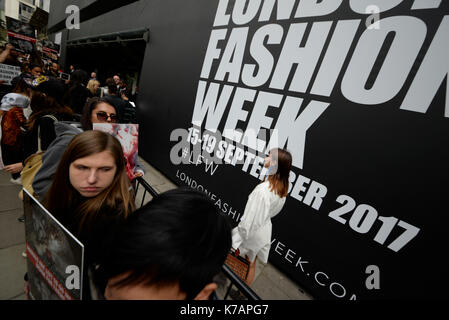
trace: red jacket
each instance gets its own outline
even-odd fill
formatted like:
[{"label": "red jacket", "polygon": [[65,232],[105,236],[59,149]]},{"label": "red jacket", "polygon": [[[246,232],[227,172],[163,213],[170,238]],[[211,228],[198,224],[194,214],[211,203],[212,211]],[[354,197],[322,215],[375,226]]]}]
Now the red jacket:
[{"label": "red jacket", "polygon": [[[1,126],[2,134],[1,143],[6,145],[13,146],[23,143],[22,139],[23,135],[21,128],[25,124],[27,120],[23,113],[23,109],[19,107],[14,107],[7,112],[3,114],[3,117],[1,122]],[[22,146],[18,145],[16,146],[20,148]]]}]

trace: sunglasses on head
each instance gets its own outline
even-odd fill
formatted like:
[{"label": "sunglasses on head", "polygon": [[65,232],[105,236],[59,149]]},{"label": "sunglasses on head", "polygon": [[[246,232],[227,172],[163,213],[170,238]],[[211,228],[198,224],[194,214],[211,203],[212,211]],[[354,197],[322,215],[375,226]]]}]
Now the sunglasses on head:
[{"label": "sunglasses on head", "polygon": [[116,114],[109,114],[103,111],[100,111],[96,113],[97,118],[99,121],[103,121],[106,122],[109,117],[111,120],[111,122],[117,122],[118,118]]}]

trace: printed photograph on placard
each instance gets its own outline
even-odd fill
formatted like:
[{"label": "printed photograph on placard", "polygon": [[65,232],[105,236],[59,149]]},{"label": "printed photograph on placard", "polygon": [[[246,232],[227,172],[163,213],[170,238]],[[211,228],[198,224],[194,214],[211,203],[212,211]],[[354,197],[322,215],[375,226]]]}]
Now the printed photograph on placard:
[{"label": "printed photograph on placard", "polygon": [[35,49],[35,44],[31,42],[27,41],[11,36],[11,34],[9,34],[9,43],[13,45],[16,51],[24,53],[30,53],[34,51]]},{"label": "printed photograph on placard", "polygon": [[82,296],[82,286],[83,264],[84,246],[66,229],[33,197],[24,189],[24,204],[25,226],[26,244],[28,283],[30,291],[29,295],[30,299],[37,300],[81,300]]},{"label": "printed photograph on placard", "polygon": [[35,30],[31,25],[9,17],[6,17],[7,28],[9,32],[11,32],[31,38],[36,38],[35,31]]},{"label": "printed photograph on placard", "polygon": [[59,53],[60,49],[60,45],[57,44],[51,41],[47,40],[43,39],[45,40],[42,40],[42,47],[45,48],[46,48],[56,53]]},{"label": "printed photograph on placard", "polygon": [[57,64],[59,57],[60,45],[48,40],[43,40],[42,43],[42,50],[43,58],[48,60],[51,62],[49,63],[56,62]]},{"label": "printed photograph on placard", "polygon": [[24,53],[29,53],[33,52],[36,48],[36,38],[35,29],[31,25],[9,17],[6,17],[6,23],[8,34],[8,41],[14,46],[17,51]]},{"label": "printed photograph on placard", "polygon": [[138,131],[139,125],[135,124],[95,123],[93,126],[93,130],[103,131],[112,135],[116,137],[121,143],[126,161],[126,168],[128,177],[132,180],[136,172],[136,168],[138,153]]}]

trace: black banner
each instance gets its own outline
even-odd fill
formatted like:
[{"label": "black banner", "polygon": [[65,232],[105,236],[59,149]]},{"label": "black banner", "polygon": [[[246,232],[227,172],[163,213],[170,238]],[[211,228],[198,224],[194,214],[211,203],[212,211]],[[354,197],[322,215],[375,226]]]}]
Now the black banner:
[{"label": "black banner", "polygon": [[151,40],[145,57],[138,104],[141,123],[141,155],[179,185],[188,185],[208,194],[221,210],[231,216],[236,225],[243,213],[248,195],[267,173],[262,168],[263,158],[272,147],[285,147],[294,155],[289,196],[282,212],[274,218],[270,261],[285,272],[317,298],[349,300],[372,299],[419,298],[430,295],[446,296],[447,280],[442,271],[449,267],[440,257],[446,248],[445,227],[448,223],[447,212],[449,205],[447,196],[449,152],[449,108],[447,75],[449,71],[449,4],[441,1],[279,1],[250,1],[224,0],[188,2],[172,0],[154,5],[155,14],[151,18]]}]

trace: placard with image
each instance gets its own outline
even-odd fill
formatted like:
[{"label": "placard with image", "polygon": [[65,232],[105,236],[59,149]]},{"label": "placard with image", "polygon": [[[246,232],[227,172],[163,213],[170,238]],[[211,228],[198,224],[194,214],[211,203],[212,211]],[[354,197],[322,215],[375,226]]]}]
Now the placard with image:
[{"label": "placard with image", "polygon": [[6,17],[6,24],[8,32],[9,43],[13,45],[17,51],[24,53],[30,53],[34,51],[36,47],[36,38],[35,29],[30,25],[9,17]]},{"label": "placard with image", "polygon": [[82,300],[82,285],[84,250],[84,245],[75,237],[56,219],[24,188],[24,204],[25,226],[27,262],[27,270],[30,290],[29,297],[34,300]]},{"label": "placard with image", "polygon": [[138,124],[127,124],[105,123],[93,123],[93,130],[103,131],[112,135],[117,138],[120,142],[122,146],[124,155],[126,159],[126,168],[128,177],[132,180],[136,171],[136,166],[138,155]]}]

